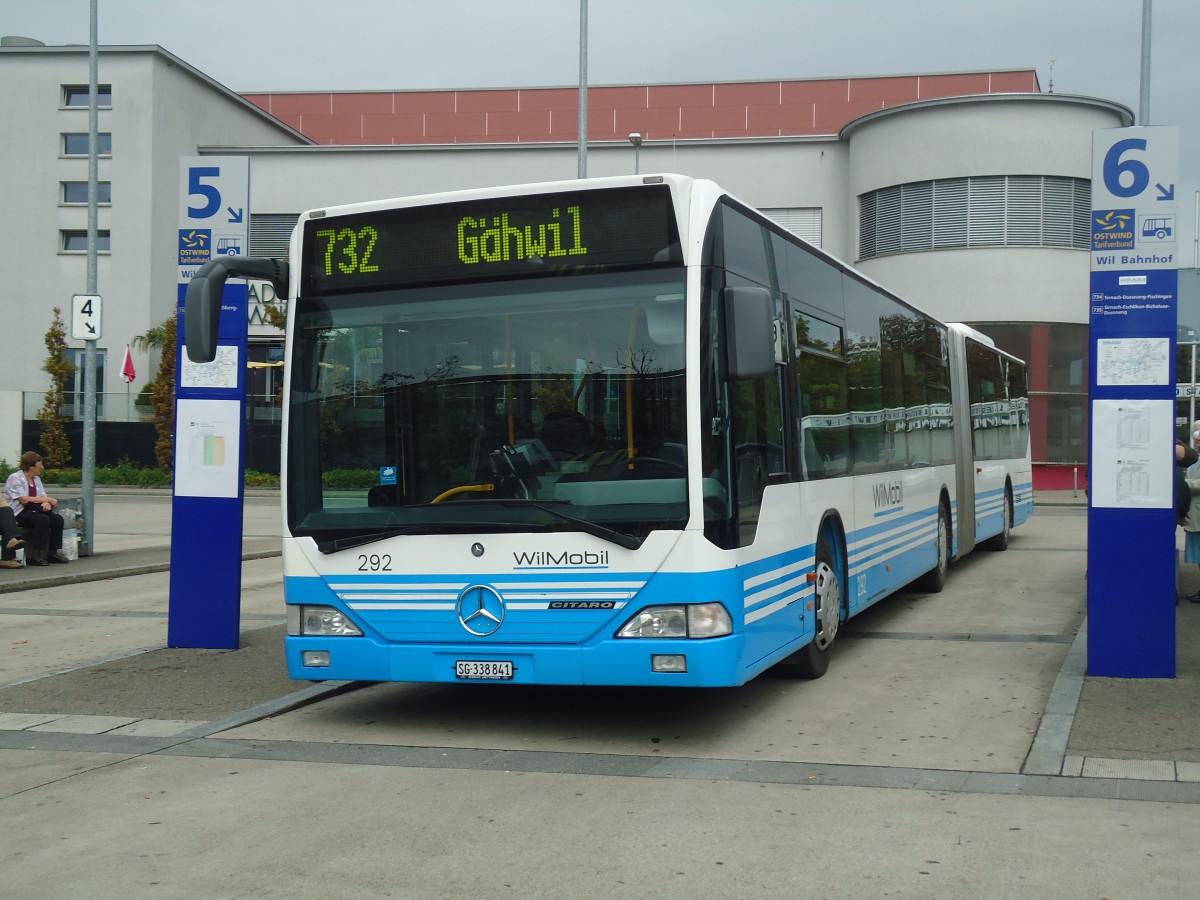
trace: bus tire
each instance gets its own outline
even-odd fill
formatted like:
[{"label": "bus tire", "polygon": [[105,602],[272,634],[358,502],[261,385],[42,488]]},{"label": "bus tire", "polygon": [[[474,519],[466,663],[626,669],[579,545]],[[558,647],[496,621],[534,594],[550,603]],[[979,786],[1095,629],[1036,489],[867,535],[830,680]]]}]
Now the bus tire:
[{"label": "bus tire", "polygon": [[939,502],[936,542],[937,561],[934,567],[926,573],[918,578],[916,583],[917,589],[927,593],[940,593],[946,582],[950,560],[950,520],[948,510],[944,502]]},{"label": "bus tire", "polygon": [[817,542],[814,566],[815,577],[814,588],[814,613],[816,620],[816,634],[811,642],[781,663],[778,667],[782,673],[792,677],[811,679],[819,678],[827,671],[841,621],[843,601],[842,576],[834,541],[828,528],[823,528]]},{"label": "bus tire", "polygon": [[984,542],[983,546],[987,549],[995,551],[1003,551],[1008,549],[1013,519],[1013,502],[1011,488],[1006,486],[1004,500],[1002,529],[1000,533]]}]

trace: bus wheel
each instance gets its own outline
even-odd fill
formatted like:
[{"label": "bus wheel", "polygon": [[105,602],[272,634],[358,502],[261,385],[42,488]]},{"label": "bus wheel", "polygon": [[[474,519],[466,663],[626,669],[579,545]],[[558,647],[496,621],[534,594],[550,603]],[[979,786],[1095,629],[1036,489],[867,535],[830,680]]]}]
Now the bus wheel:
[{"label": "bus wheel", "polygon": [[841,577],[839,573],[838,558],[834,550],[835,545],[827,530],[823,530],[816,547],[815,566],[814,598],[816,622],[816,634],[811,642],[781,663],[778,668],[785,674],[795,677],[813,679],[821,677],[828,669],[833,645],[841,623],[842,603]]},{"label": "bus wheel", "polygon": [[939,503],[939,508],[936,539],[936,546],[937,559],[935,566],[917,580],[917,589],[929,593],[937,593],[941,592],[946,582],[949,564],[949,555],[950,533],[949,515],[945,504]]},{"label": "bus wheel", "polygon": [[1008,548],[1013,518],[1013,499],[1010,491],[1006,488],[1004,497],[1003,516],[1003,523],[1001,532],[988,540],[983,544],[988,550],[1003,551]]}]

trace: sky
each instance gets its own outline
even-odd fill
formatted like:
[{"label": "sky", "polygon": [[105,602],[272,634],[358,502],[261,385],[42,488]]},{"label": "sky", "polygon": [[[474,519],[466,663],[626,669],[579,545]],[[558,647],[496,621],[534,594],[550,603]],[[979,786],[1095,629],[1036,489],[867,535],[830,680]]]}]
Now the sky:
[{"label": "sky", "polygon": [[[1139,112],[1143,0],[903,0],[588,0],[588,82],[598,85],[809,78],[1035,68],[1043,90],[1113,100]],[[97,0],[100,44],[158,44],[230,89],[241,93],[292,90],[454,89],[577,85],[579,73],[580,0],[310,0]],[[1194,264],[1193,226],[1200,180],[1200,8],[1198,0],[1153,0],[1149,118],[1138,123],[1181,127],[1181,170],[1178,185],[1181,263]],[[50,44],[88,43],[90,0],[0,0],[0,35],[22,35]]]}]

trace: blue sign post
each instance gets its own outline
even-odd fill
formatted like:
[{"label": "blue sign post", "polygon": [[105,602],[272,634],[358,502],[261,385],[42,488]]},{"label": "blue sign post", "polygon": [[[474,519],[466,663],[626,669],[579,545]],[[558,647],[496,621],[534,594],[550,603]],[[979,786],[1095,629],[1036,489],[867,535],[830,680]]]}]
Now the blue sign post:
[{"label": "blue sign post", "polygon": [[249,163],[246,157],[201,157],[182,160],[180,205],[175,454],[168,633],[168,646],[232,650],[239,647],[244,475],[243,433],[245,410],[248,328],[248,288],[244,283],[226,284],[222,297],[215,358],[209,363],[191,363],[184,349],[186,285],[199,268],[217,255],[241,255],[247,243]]},{"label": "blue sign post", "polygon": [[1093,135],[1092,242],[1090,309],[1090,438],[1088,551],[1088,674],[1097,676],[1143,678],[1175,676],[1176,515],[1174,508],[1175,361],[1178,294],[1175,187],[1178,169],[1179,130],[1170,126],[1099,130]]}]

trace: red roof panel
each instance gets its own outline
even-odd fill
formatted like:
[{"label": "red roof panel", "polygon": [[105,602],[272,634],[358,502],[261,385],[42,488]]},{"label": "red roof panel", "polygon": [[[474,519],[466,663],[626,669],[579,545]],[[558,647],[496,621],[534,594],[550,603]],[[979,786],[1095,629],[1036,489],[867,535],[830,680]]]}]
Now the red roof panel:
[{"label": "red roof panel", "polygon": [[487,131],[490,136],[505,134],[516,136],[512,140],[547,140],[551,134],[551,112],[547,110],[532,110],[517,112],[488,112]]},{"label": "red roof panel", "polygon": [[849,101],[854,102],[876,100],[887,101],[894,103],[913,102],[920,99],[919,92],[920,79],[916,76],[901,78],[852,78],[849,83]]},{"label": "red roof panel", "polygon": [[765,82],[763,83],[731,83],[714,85],[714,105],[719,106],[744,105],[779,105],[781,93],[781,82]]},{"label": "red roof panel", "polygon": [[[848,122],[868,112],[906,102],[952,96],[1040,91],[1036,70],[1021,70],[880,77],[660,85],[594,86],[588,93],[588,127],[591,140],[625,140],[630,132],[638,131],[648,139],[837,134]],[[578,125],[578,91],[571,87],[466,91],[326,92],[243,95],[247,100],[320,143],[357,143],[406,144],[488,142],[525,142],[574,140]]]},{"label": "red roof panel", "polygon": [[519,92],[515,90],[489,90],[485,91],[462,91],[456,92],[456,112],[514,112],[518,110],[518,100]]},{"label": "red roof panel", "polygon": [[373,92],[371,93],[336,93],[331,96],[331,113],[336,114],[370,114],[377,113],[390,114],[393,110],[393,92]]}]

